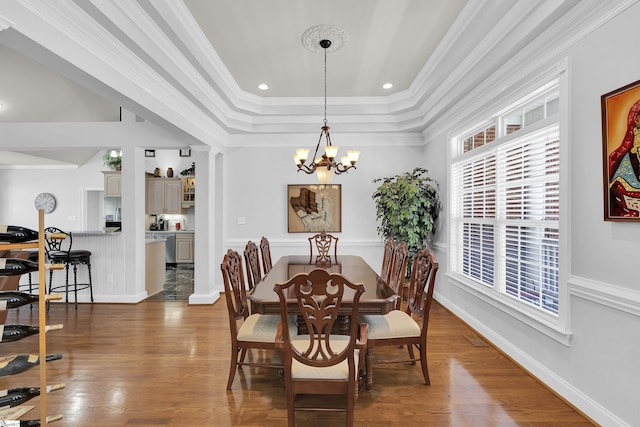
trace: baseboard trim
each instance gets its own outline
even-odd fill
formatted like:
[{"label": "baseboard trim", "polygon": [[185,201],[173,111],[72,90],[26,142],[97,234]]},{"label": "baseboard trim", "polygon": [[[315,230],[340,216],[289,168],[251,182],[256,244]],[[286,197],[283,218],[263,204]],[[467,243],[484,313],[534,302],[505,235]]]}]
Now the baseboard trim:
[{"label": "baseboard trim", "polygon": [[491,345],[528,373],[564,401],[596,425],[632,427],[559,376],[551,371],[507,340],[479,320],[445,297],[436,293],[434,299],[478,334]]}]

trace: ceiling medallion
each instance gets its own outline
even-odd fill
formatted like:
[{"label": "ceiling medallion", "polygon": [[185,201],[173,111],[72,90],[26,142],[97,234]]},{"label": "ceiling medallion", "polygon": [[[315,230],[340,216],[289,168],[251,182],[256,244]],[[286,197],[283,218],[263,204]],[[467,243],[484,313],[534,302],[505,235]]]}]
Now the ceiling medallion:
[{"label": "ceiling medallion", "polygon": [[320,41],[325,40],[330,40],[331,43],[330,47],[326,48],[327,53],[334,52],[346,45],[349,40],[348,34],[340,28],[333,26],[324,24],[311,27],[304,32],[301,38],[302,45],[309,51],[317,53],[323,53],[326,51],[320,45]]}]

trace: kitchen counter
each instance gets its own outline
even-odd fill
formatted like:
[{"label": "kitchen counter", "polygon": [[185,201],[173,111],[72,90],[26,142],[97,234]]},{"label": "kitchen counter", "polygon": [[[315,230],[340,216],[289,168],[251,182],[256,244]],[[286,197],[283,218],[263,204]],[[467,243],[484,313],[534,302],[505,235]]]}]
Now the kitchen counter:
[{"label": "kitchen counter", "polygon": [[190,233],[194,233],[194,230],[148,230],[144,232],[146,233],[161,234],[173,234]]},{"label": "kitchen counter", "polygon": [[86,230],[84,231],[72,231],[68,232],[70,233],[74,236],[79,235],[89,236],[106,235],[121,235],[121,231],[111,232],[107,232],[103,230]]}]

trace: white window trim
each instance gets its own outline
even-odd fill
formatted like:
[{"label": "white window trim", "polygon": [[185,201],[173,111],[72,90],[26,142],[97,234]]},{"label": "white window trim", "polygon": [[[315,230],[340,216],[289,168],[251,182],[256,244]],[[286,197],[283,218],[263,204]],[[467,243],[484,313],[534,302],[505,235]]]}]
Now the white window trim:
[{"label": "white window trim", "polygon": [[[448,257],[447,277],[450,283],[479,299],[566,346],[571,344],[569,290],[571,239],[569,222],[570,214],[570,177],[569,144],[570,138],[569,115],[570,96],[568,59],[565,58],[545,73],[549,81],[559,79],[560,109],[557,121],[559,125],[560,143],[560,185],[559,254],[560,255],[558,301],[559,308],[557,316],[534,307],[529,307],[525,304],[499,292],[495,289],[476,282],[452,270],[451,265],[453,256]],[[481,147],[474,153],[470,152],[459,155],[457,137],[492,121],[484,118],[481,124],[455,132],[450,132],[447,169],[448,179],[451,180],[451,166],[453,159],[465,155],[475,155],[485,147]],[[550,123],[545,119],[540,122],[527,126],[528,132],[536,130]],[[452,210],[452,186],[448,187],[449,212]],[[448,227],[448,240],[451,247],[452,231],[451,223]],[[503,107],[497,114],[501,114],[512,108],[511,104]],[[502,138],[512,137],[509,135]]]}]

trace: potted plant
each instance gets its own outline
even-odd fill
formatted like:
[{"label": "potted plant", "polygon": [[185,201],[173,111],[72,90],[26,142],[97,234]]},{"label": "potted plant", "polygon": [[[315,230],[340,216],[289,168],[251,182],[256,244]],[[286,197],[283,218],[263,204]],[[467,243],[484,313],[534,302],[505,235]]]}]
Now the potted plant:
[{"label": "potted plant", "polygon": [[111,149],[107,149],[103,155],[104,165],[108,167],[113,170],[121,170],[121,155],[119,150]]},{"label": "potted plant", "polygon": [[381,182],[381,184],[372,195],[376,208],[376,218],[381,221],[377,229],[379,235],[386,239],[391,237],[396,241],[405,241],[409,249],[409,260],[407,268],[407,275],[410,270],[410,264],[413,256],[417,251],[421,250],[435,232],[436,221],[441,207],[437,182],[427,175],[428,170],[421,168],[416,168],[412,171],[391,177],[373,179],[374,183]]},{"label": "potted plant", "polygon": [[192,163],[191,167],[184,170],[180,172],[180,175],[183,176],[195,176],[195,162],[192,162]]}]

